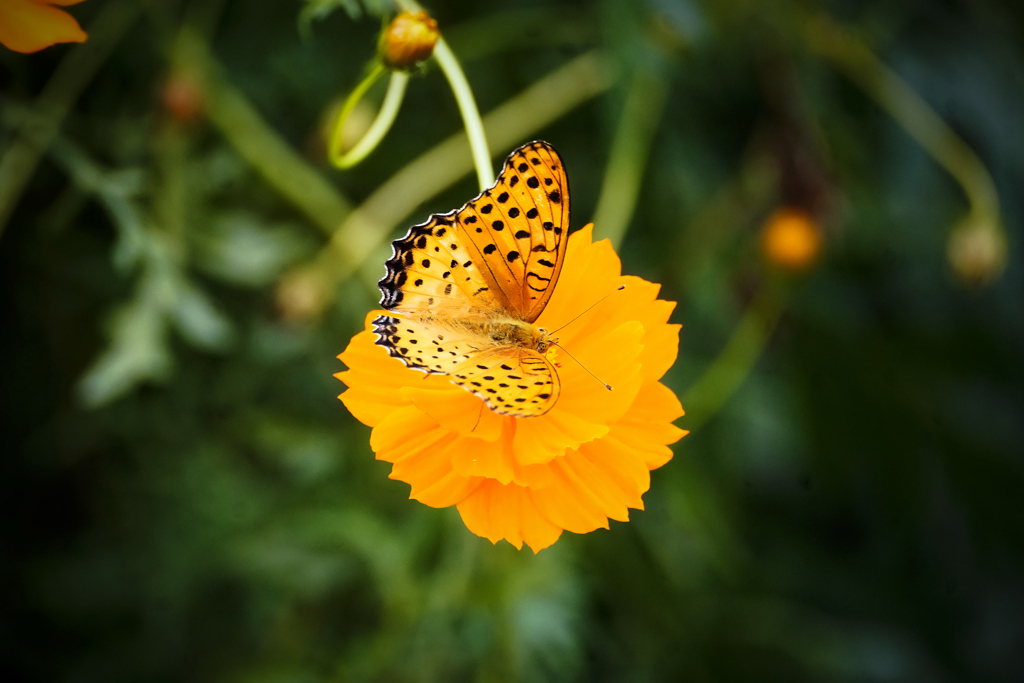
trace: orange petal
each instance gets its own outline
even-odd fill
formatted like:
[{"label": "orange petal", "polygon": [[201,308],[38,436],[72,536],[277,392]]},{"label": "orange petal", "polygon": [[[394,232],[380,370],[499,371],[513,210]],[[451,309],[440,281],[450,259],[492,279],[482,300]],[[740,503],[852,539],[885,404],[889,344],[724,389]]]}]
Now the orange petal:
[{"label": "orange petal", "polygon": [[501,436],[502,430],[503,418],[486,407],[483,401],[467,391],[448,382],[448,387],[442,390],[413,387],[405,387],[400,390],[403,399],[415,405],[445,428],[464,436],[493,443]]},{"label": "orange petal", "polygon": [[588,225],[570,236],[563,268],[554,292],[545,309],[535,324],[550,330],[555,330],[567,325],[564,335],[568,339],[578,322],[569,322],[608,293],[615,291],[620,282],[621,263],[614,251],[606,240],[595,244],[591,244],[592,226]]},{"label": "orange petal", "polygon": [[456,446],[455,442],[443,442],[430,447],[421,449],[395,462],[389,477],[412,485],[410,497],[433,507],[446,507],[463,501],[484,479],[477,477],[465,477],[452,468],[452,451]]},{"label": "orange petal", "polygon": [[610,430],[607,426],[588,421],[577,415],[560,409],[557,402],[555,408],[544,416],[517,420],[515,434],[513,438],[513,451],[516,461],[521,465],[531,465],[544,463],[564,454],[568,448],[576,448],[581,444],[604,436]]},{"label": "orange petal", "polygon": [[[440,376],[433,376],[407,368],[400,360],[390,357],[385,349],[375,343],[376,335],[369,331],[363,331],[354,336],[345,351],[337,357],[350,369],[333,375],[348,386],[349,390],[339,397],[358,420],[370,426],[375,426],[394,410],[409,404],[403,397],[400,390],[408,385],[424,389],[451,389],[453,385],[447,379]],[[370,312],[365,323],[369,325],[380,312]]]},{"label": "orange petal", "polygon": [[560,458],[549,463],[555,478],[552,485],[538,490],[531,490],[531,497],[539,510],[550,522],[564,529],[577,533],[586,533],[599,528],[608,528],[608,522],[605,510],[609,506],[583,482],[573,467],[567,466],[565,458]]},{"label": "orange petal", "polygon": [[[656,299],[660,286],[636,277],[622,276],[608,279],[607,290],[600,294],[608,297],[593,309],[570,324],[559,335],[564,345],[582,338],[590,338],[612,329],[625,321],[639,321],[646,327],[649,320],[655,322],[649,315],[645,315],[646,311]],[[604,243],[596,243],[593,248],[599,248]],[[590,297],[596,300],[600,300],[591,293]],[[620,290],[621,285],[626,287]]]},{"label": "orange petal", "polygon": [[545,519],[531,500],[528,489],[512,484],[505,486],[488,479],[475,489],[457,508],[466,526],[474,533],[496,543],[504,538],[519,549],[524,541],[535,553],[553,544],[560,537],[562,529]]},{"label": "orange petal", "polygon": [[[0,5],[0,42],[13,51],[24,53],[33,53],[57,43],[86,41],[87,35],[72,16],[61,10],[39,3],[28,0],[4,0]],[[74,4],[66,2],[54,4]]]},{"label": "orange petal", "polygon": [[644,349],[639,359],[642,368],[643,384],[650,384],[661,379],[666,372],[671,368],[677,358],[679,342],[679,332],[682,326],[677,324],[671,325],[659,325],[648,329],[643,341]]},{"label": "orange petal", "polygon": [[672,458],[672,452],[667,445],[677,441],[688,433],[670,423],[684,414],[682,407],[672,391],[660,383],[655,383],[642,388],[626,416],[612,426],[607,438],[615,440],[625,447],[641,454],[650,469],[656,469]]},{"label": "orange petal", "polygon": [[608,518],[623,522],[628,521],[628,511],[629,503],[640,503],[633,507],[638,507],[643,504],[630,489],[624,490],[619,487],[619,482],[608,473],[605,469],[589,458],[575,453],[559,460],[558,465],[575,483],[578,488],[587,490],[600,507],[602,514]]},{"label": "orange petal", "polygon": [[465,500],[485,479],[474,477],[465,477],[454,471],[450,471],[432,484],[424,484],[420,487],[414,487],[409,497],[434,508],[443,508],[458,504]]},{"label": "orange petal", "polygon": [[493,443],[470,438],[459,438],[458,447],[452,450],[452,467],[465,476],[485,477],[507,484],[516,479],[515,465],[511,450],[511,434],[514,429],[514,419],[507,418],[502,423],[505,437]]},{"label": "orange petal", "polygon": [[372,429],[370,444],[378,459],[393,462],[446,440],[450,441],[454,437],[450,432],[439,428],[434,420],[412,405],[393,412]]},{"label": "orange petal", "polygon": [[368,332],[361,332],[353,337],[345,351],[337,357],[351,369],[334,375],[349,387],[340,397],[355,417],[365,424],[373,427],[393,411],[407,404],[397,390],[409,382],[409,370],[399,360],[389,357],[384,349],[374,344],[374,336]]},{"label": "orange petal", "polygon": [[616,291],[592,311],[571,324],[561,334],[561,343],[575,353],[574,346],[582,340],[598,340],[623,321],[636,321],[642,325],[646,333],[643,339],[644,351],[639,360],[644,370],[644,384],[658,380],[675,361],[678,345],[678,325],[668,325],[667,321],[675,307],[675,303],[656,299],[661,286],[636,277],[625,276],[618,279],[616,286],[625,285],[625,289]]},{"label": "orange petal", "polygon": [[[562,388],[556,407],[592,422],[607,423],[615,421],[627,411],[640,387],[642,378],[639,358],[642,351],[643,328],[638,322],[624,322],[614,329],[592,337],[580,338],[570,347],[566,347],[573,358],[556,350],[560,364],[559,372]],[[602,381],[614,388],[609,390],[602,386]],[[600,378],[600,383],[590,372]]]},{"label": "orange petal", "polygon": [[610,479],[621,496],[623,504],[630,508],[643,509],[641,495],[650,488],[650,472],[642,452],[629,447],[617,440],[606,437],[581,446],[574,458],[584,458],[601,471]]}]

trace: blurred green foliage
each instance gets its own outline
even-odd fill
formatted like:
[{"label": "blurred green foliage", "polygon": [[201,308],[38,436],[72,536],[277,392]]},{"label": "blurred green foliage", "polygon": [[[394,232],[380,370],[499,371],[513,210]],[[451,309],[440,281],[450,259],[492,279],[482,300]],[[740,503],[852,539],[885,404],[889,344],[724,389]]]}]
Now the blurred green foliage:
[{"label": "blurred green foliage", "polygon": [[[91,0],[74,8],[91,41],[27,56],[0,53],[0,197],[14,197],[0,242],[3,514],[0,668],[9,680],[127,681],[158,680],[268,681],[1015,681],[1024,676],[1024,318],[1020,251],[1024,170],[1024,7],[1014,0],[785,1],[689,0],[439,3],[430,6],[487,114],[587,51],[599,50],[606,78],[531,134],[559,148],[571,177],[575,228],[600,211],[606,235],[620,238],[625,270],[661,283],[684,325],[680,359],[666,379],[692,410],[679,424],[698,428],[679,444],[630,523],[563,540],[537,555],[474,537],[452,511],[414,504],[368,449],[369,432],[338,404],[338,354],[373,306],[391,225],[365,234],[372,257],[350,264],[324,246],[331,232],[374,190],[461,128],[459,113],[445,81],[430,64],[414,78],[393,131],[363,165],[342,174],[326,166],[322,139],[331,108],[360,78],[376,44],[381,3]],[[987,289],[962,287],[946,263],[946,235],[971,209],[961,188],[881,105],[808,40],[808,20],[825,16],[851,29],[975,151],[995,180],[1010,247],[1008,270]],[[773,209],[788,202],[816,211],[826,231],[826,251],[804,275],[780,275],[761,259],[757,230]],[[439,193],[401,184],[419,206],[405,224],[459,205],[476,193],[467,151],[458,184]],[[348,271],[321,301],[315,287],[282,296],[281,284],[312,263]],[[714,381],[736,381],[717,402],[694,388],[724,348],[749,349]]]}]

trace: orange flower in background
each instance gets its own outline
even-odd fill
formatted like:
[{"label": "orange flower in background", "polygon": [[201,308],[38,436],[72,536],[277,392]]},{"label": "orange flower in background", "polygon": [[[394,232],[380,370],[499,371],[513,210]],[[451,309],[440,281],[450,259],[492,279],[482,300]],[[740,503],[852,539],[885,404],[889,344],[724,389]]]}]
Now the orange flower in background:
[{"label": "orange flower in background", "polygon": [[72,16],[54,6],[67,6],[77,4],[84,0],[0,0],[0,42],[8,48],[16,52],[29,53],[35,52],[58,43],[73,42],[85,42],[87,35]]},{"label": "orange flower in background", "polygon": [[[480,398],[453,384],[451,375],[428,375],[410,368],[375,342],[374,321],[382,312],[370,313],[364,331],[356,335],[339,358],[350,368],[336,375],[349,388],[339,397],[357,419],[372,427],[371,445],[378,459],[394,463],[390,477],[412,485],[411,498],[433,507],[456,506],[469,530],[496,543],[503,538],[520,549],[524,542],[536,552],[553,544],[565,529],[579,534],[608,526],[608,520],[628,521],[628,508],[643,509],[642,495],[650,486],[649,472],[672,459],[670,445],[688,433],[671,424],[684,412],[674,393],[659,381],[677,358],[679,325],[667,324],[675,303],[658,300],[659,285],[620,273],[620,260],[607,240],[592,243],[592,225],[570,235],[558,284],[535,325],[558,332],[558,346],[547,351],[557,369],[561,393],[547,413],[531,417],[515,417],[491,411]],[[580,316],[585,307],[609,291],[614,293]],[[587,370],[615,388],[608,392]]]},{"label": "orange flower in background", "polygon": [[791,270],[803,270],[815,262],[821,250],[823,239],[821,228],[815,219],[801,208],[783,207],[770,216],[766,222],[762,234],[762,249],[767,259],[776,265]]}]

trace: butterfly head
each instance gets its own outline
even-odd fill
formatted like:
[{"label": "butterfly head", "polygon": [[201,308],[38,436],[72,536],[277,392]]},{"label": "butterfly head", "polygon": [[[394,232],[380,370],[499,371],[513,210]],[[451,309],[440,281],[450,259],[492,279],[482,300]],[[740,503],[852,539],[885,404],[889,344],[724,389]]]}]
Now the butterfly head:
[{"label": "butterfly head", "polygon": [[534,349],[539,353],[543,354],[553,345],[557,345],[558,338],[552,335],[546,328],[540,327],[535,327],[533,345]]}]

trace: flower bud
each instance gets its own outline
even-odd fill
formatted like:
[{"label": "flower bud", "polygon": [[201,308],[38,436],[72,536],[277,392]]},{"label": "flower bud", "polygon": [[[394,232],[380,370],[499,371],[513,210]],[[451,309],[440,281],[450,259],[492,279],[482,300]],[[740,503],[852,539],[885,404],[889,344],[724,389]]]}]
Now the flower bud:
[{"label": "flower bud", "polygon": [[308,322],[319,317],[328,305],[329,297],[329,286],[313,267],[300,267],[284,275],[278,283],[276,294],[277,309],[284,320],[291,323],[299,323]]},{"label": "flower bud", "polygon": [[379,54],[386,67],[402,71],[410,69],[431,56],[439,36],[437,22],[425,12],[404,12],[395,17],[382,34],[379,46]]},{"label": "flower bud", "polygon": [[996,222],[969,217],[952,230],[947,243],[947,258],[960,281],[969,286],[982,286],[990,283],[1002,273],[1007,261],[1007,237]]},{"label": "flower bud", "polygon": [[795,271],[806,269],[815,262],[822,248],[823,237],[820,224],[803,209],[794,207],[781,207],[765,222],[762,234],[762,249],[766,258],[776,266]]},{"label": "flower bud", "polygon": [[170,72],[161,86],[159,95],[161,103],[164,109],[177,124],[188,125],[195,123],[202,115],[205,109],[205,99],[201,83],[196,75],[184,69],[175,69]]}]

